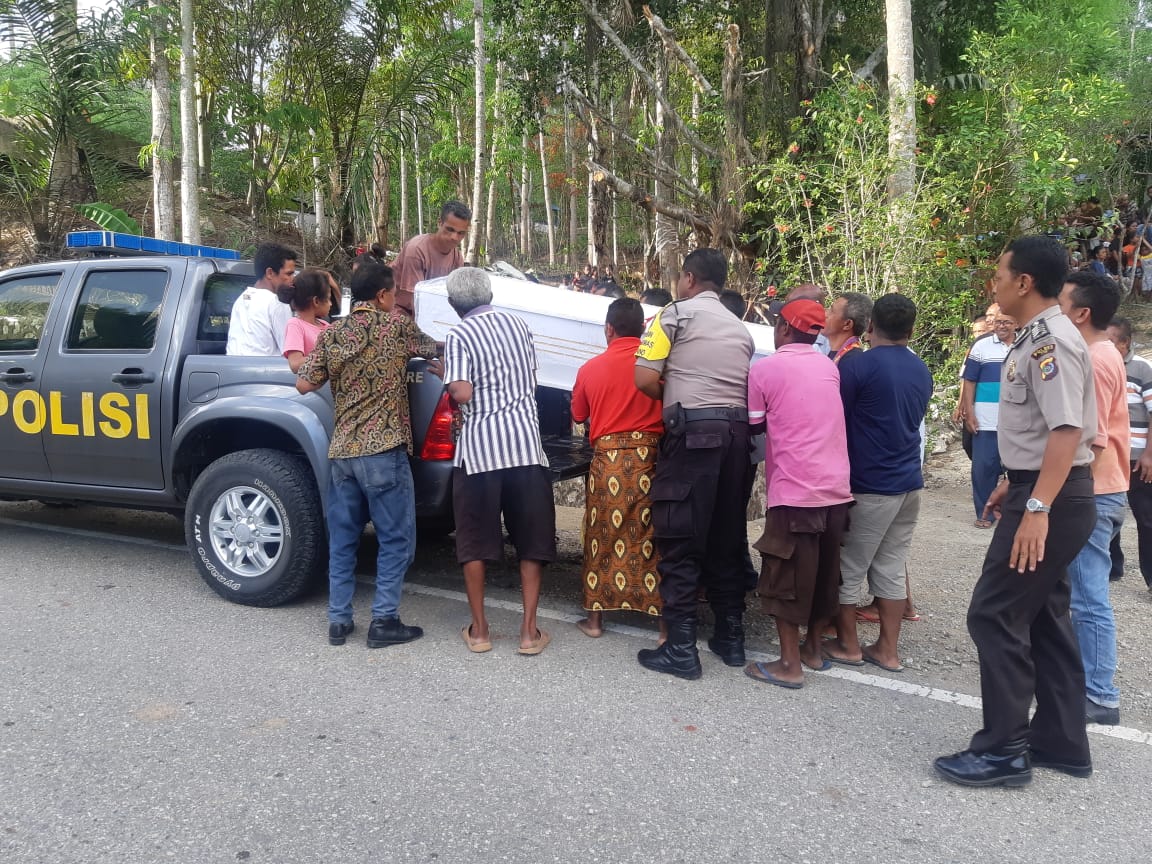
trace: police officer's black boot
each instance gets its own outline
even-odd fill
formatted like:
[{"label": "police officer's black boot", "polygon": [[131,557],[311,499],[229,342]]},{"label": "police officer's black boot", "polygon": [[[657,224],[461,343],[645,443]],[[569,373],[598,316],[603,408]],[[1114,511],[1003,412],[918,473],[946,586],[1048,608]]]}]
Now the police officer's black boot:
[{"label": "police officer's black boot", "polygon": [[697,625],[695,620],[683,620],[668,623],[668,637],[664,644],[656,649],[644,649],[639,651],[637,656],[640,664],[648,669],[690,680],[702,678],[702,670],[696,645]]},{"label": "police officer's black boot", "polygon": [[722,659],[725,664],[731,667],[741,667],[745,665],[745,638],[742,612],[722,612],[714,610],[715,618],[714,635],[707,643],[710,650]]}]

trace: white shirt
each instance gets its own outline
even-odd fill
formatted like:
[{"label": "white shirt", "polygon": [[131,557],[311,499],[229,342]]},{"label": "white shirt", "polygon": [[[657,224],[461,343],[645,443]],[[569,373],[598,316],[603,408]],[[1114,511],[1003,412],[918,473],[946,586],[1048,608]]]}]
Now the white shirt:
[{"label": "white shirt", "polygon": [[520,317],[482,306],[466,314],[462,322],[449,330],[445,337],[444,382],[467,381],[473,385],[471,401],[461,406],[464,421],[453,462],[469,475],[508,468],[534,465],[549,466],[541,443],[537,404],[535,400],[537,360],[530,330]]},{"label": "white shirt", "polygon": [[287,325],[292,316],[290,305],[280,301],[273,291],[253,286],[246,289],[235,301],[230,316],[226,354],[233,356],[264,356],[281,357]]}]

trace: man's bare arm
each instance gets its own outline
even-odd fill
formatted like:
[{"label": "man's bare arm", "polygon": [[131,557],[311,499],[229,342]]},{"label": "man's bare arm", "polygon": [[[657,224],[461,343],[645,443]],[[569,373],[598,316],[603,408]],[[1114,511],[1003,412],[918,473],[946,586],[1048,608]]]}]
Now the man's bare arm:
[{"label": "man's bare arm", "polygon": [[634,370],[634,381],[637,389],[654,400],[663,400],[663,385],[659,371],[637,365]]}]

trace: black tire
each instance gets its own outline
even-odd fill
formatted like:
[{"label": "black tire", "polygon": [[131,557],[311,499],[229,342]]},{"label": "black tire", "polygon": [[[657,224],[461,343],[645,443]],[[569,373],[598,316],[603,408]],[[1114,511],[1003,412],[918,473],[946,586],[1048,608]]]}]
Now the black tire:
[{"label": "black tire", "polygon": [[[202,578],[217,594],[234,603],[265,607],[276,606],[297,598],[313,585],[326,566],[326,537],[321,500],[310,465],[302,458],[278,450],[254,449],[229,454],[213,462],[194,482],[185,512],[185,535],[194,562]],[[251,510],[243,519],[233,516],[238,509],[230,504],[248,502],[265,505],[260,516],[247,523]],[[233,563],[221,558],[221,551],[235,553],[239,559]],[[217,516],[217,532],[210,531],[214,510]],[[261,539],[274,537],[279,526],[279,539]]]}]

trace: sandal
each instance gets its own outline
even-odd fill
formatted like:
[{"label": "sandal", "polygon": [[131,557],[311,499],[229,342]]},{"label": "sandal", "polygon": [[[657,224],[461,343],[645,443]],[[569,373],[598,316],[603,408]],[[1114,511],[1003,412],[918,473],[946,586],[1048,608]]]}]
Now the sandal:
[{"label": "sandal", "polygon": [[521,646],[518,650],[519,654],[527,656],[533,656],[541,654],[550,642],[550,636],[546,630],[537,629],[537,638],[531,642],[530,646]]},{"label": "sandal", "polygon": [[485,653],[492,650],[492,644],[490,640],[476,639],[470,636],[471,623],[462,628],[461,633],[463,640],[471,652],[476,653]]}]

